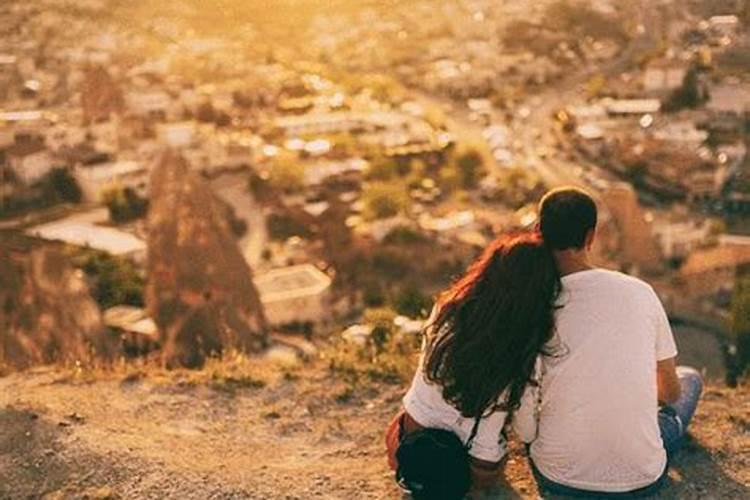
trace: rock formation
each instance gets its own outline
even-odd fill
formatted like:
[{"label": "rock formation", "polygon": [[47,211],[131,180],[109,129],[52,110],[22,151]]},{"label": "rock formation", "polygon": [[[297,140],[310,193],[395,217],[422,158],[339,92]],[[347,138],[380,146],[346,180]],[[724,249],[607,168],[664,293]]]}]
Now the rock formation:
[{"label": "rock formation", "polygon": [[107,335],[98,307],[92,298],[82,273],[74,269],[62,253],[49,249],[7,248],[3,246],[0,251],[0,363],[20,369],[33,365],[61,361],[88,360],[92,355],[109,357],[116,351],[117,339]]},{"label": "rock formation", "polygon": [[184,159],[174,151],[166,151],[153,166],[150,191],[151,205],[149,213],[148,276],[146,300],[150,314],[159,328],[164,360],[167,366],[200,367],[207,356],[231,348],[253,352],[266,347],[267,324],[258,293],[251,278],[251,272],[237,246],[224,213],[206,181],[189,169]]},{"label": "rock formation", "polygon": [[122,93],[112,76],[107,71],[103,66],[95,66],[87,69],[82,87],[81,98],[81,103],[84,115],[84,120],[87,124],[110,120],[110,116],[115,113],[121,113],[124,108],[124,98]]}]

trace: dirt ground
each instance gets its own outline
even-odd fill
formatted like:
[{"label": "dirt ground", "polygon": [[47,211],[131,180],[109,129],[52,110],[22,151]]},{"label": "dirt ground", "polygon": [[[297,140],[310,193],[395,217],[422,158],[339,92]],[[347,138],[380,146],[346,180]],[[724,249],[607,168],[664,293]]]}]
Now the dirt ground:
[{"label": "dirt ground", "polygon": [[[45,368],[0,378],[0,499],[130,499],[381,499],[402,498],[385,465],[382,430],[399,405],[403,387],[379,384],[353,388],[330,374],[323,360],[292,370],[270,367],[264,383],[243,379],[209,377],[203,380],[182,372],[159,376],[140,372],[85,375],[68,370]],[[671,469],[671,481],[661,498],[690,499],[750,499],[750,387],[734,390],[709,386],[695,419],[692,438]],[[537,493],[518,445],[513,448],[507,472],[514,491],[495,492],[489,498],[537,498]]]}]

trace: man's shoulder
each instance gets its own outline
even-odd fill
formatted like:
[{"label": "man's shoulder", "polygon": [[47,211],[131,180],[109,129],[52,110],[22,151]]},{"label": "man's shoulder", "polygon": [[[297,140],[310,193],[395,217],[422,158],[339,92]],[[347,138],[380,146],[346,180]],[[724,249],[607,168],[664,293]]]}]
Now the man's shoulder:
[{"label": "man's shoulder", "polygon": [[652,297],[656,295],[651,285],[642,279],[617,271],[599,268],[595,270],[596,279],[608,286],[611,286],[626,289],[634,293],[643,294]]}]

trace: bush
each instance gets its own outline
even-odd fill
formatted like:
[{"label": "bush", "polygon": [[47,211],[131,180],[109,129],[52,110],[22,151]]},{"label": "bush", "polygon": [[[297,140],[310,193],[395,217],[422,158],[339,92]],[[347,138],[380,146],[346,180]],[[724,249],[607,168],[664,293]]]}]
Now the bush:
[{"label": "bush", "polygon": [[326,356],[330,358],[329,369],[338,375],[343,377],[354,385],[364,381],[384,382],[394,384],[403,384],[412,378],[417,364],[417,356],[421,340],[420,335],[402,335],[396,333],[393,323],[395,312],[387,308],[367,309],[364,315],[363,321],[373,325],[375,329],[364,346],[357,345],[342,341],[334,344]]},{"label": "bush", "polygon": [[367,174],[367,180],[386,181],[394,179],[398,175],[399,167],[397,162],[393,159],[384,157],[373,160]]},{"label": "bush", "polygon": [[607,15],[594,9],[587,2],[579,1],[560,0],[549,5],[545,11],[543,25],[552,30],[568,34],[579,39],[590,37],[597,39],[610,39],[618,41],[623,41],[628,38],[623,30],[623,22],[616,17]]},{"label": "bush", "polygon": [[418,288],[413,286],[409,286],[398,293],[394,300],[394,308],[398,313],[412,318],[427,317],[432,306],[432,299]]},{"label": "bush", "polygon": [[83,270],[92,283],[92,293],[94,298],[103,310],[116,305],[129,305],[139,307],[144,307],[143,293],[145,281],[134,264],[130,261],[122,258],[112,256],[104,252],[88,252],[77,259],[77,263]]},{"label": "bush", "polygon": [[482,174],[484,163],[483,155],[476,149],[470,148],[459,153],[456,158],[456,167],[462,187],[469,189],[475,187]]},{"label": "bush", "polygon": [[119,224],[131,221],[142,217],[146,214],[148,207],[148,200],[140,196],[131,187],[115,187],[105,192],[102,197],[104,202],[108,209],[111,222]]},{"label": "bush", "polygon": [[365,285],[363,289],[363,301],[366,307],[381,307],[385,305],[386,301],[386,296],[382,286],[376,282],[372,282]]},{"label": "bush", "polygon": [[388,233],[383,240],[384,244],[407,245],[416,244],[425,242],[428,238],[420,232],[407,226],[398,226]]},{"label": "bush", "polygon": [[82,198],[82,192],[75,179],[66,168],[54,168],[47,174],[46,183],[54,199],[64,202],[75,203],[79,203]]},{"label": "bush", "polygon": [[271,213],[267,220],[267,226],[270,237],[275,240],[284,241],[291,237],[296,236],[306,238],[310,236],[310,232],[305,224],[286,214]]},{"label": "bush", "polygon": [[372,258],[372,262],[373,270],[381,276],[387,279],[402,279],[413,268],[408,260],[395,251],[381,248],[377,248],[374,252]]},{"label": "bush", "polygon": [[731,305],[731,330],[736,348],[736,361],[730,376],[738,377],[743,374],[750,366],[750,272],[743,272],[741,277],[737,281],[733,294]]},{"label": "bush", "polygon": [[304,166],[300,164],[298,159],[292,156],[280,156],[275,160],[269,173],[269,178],[268,183],[274,189],[288,193],[297,192],[304,188]]},{"label": "bush", "polygon": [[708,93],[701,85],[697,68],[694,66],[688,70],[680,87],[674,90],[667,100],[664,105],[665,111],[671,112],[678,111],[682,109],[690,109],[698,107],[708,100]]},{"label": "bush", "polygon": [[362,198],[365,205],[365,212],[367,217],[371,219],[378,219],[391,217],[399,214],[407,209],[409,201],[403,185],[395,183],[392,184],[379,182],[368,185],[363,192]]}]

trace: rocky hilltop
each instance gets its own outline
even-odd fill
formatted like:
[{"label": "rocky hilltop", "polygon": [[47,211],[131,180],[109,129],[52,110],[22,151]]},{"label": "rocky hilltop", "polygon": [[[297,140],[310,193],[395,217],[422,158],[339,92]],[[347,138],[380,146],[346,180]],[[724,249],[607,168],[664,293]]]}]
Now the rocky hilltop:
[{"label": "rocky hilltop", "polygon": [[168,366],[198,367],[203,364],[206,356],[230,348],[251,352],[262,350],[266,343],[267,325],[258,293],[251,279],[251,271],[237,246],[221,205],[204,179],[190,170],[185,160],[175,151],[166,151],[156,162],[152,169],[149,218],[149,229],[146,301],[150,313],[159,328],[164,362]]}]

